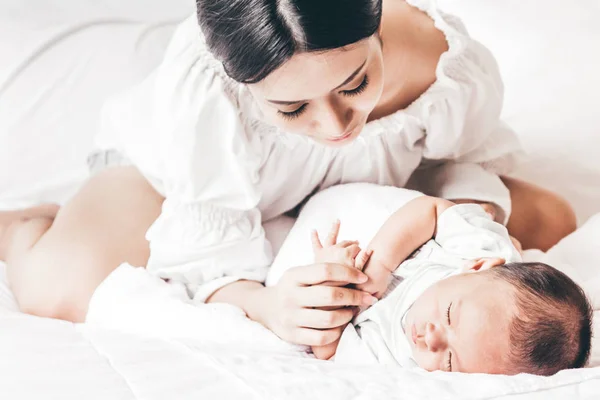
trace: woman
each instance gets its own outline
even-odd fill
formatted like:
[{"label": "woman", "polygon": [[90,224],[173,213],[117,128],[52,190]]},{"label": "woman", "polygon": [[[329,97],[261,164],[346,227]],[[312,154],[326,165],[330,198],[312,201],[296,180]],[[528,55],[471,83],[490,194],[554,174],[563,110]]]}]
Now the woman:
[{"label": "woman", "polygon": [[161,66],[141,84],[107,104],[98,142],[99,152],[90,159],[94,170],[100,170],[58,214],[51,206],[1,215],[0,259],[7,260],[9,280],[22,310],[35,315],[82,321],[95,288],[122,262],[146,267],[162,278],[186,282],[195,300],[232,303],[288,341],[309,345],[324,345],[336,341],[353,312],[351,307],[373,303],[371,295],[340,285],[363,282],[367,278],[358,271],[336,264],[300,266],[288,272],[275,288],[261,286],[272,257],[261,223],[296,208],[312,192],[339,183],[363,181],[395,186],[415,185],[429,194],[454,200],[482,202],[527,247],[547,248],[575,228],[573,211],[562,199],[529,184],[496,175],[507,172],[519,147],[513,132],[499,121],[502,98],[502,86],[495,61],[486,49],[468,37],[460,22],[436,11],[429,1],[375,0],[197,0],[197,17],[185,21],[174,35]]}]

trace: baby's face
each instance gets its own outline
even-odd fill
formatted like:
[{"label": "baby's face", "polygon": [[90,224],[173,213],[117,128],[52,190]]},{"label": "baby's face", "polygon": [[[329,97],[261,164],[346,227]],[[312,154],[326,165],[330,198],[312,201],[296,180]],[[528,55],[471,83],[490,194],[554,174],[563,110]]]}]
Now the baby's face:
[{"label": "baby's face", "polygon": [[405,321],[404,329],[411,346],[414,359],[419,366],[429,371],[441,370],[452,372],[506,374],[511,374],[511,369],[507,359],[510,347],[510,339],[509,328],[516,309],[513,299],[513,289],[509,284],[491,278],[490,274],[484,271],[457,275],[438,282],[430,287],[419,297],[408,311]]}]

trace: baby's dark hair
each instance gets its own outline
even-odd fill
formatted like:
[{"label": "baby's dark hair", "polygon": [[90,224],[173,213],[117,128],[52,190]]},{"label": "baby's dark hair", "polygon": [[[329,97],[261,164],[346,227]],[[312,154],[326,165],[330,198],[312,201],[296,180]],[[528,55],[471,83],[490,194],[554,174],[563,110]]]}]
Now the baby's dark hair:
[{"label": "baby's dark hair", "polygon": [[585,366],[589,359],[591,346],[593,310],[582,288],[563,273],[548,265],[541,263],[510,263],[488,270],[493,276],[510,284],[515,290],[515,301],[518,312],[511,323],[510,330],[511,347],[509,360],[518,373],[522,372],[543,375],[552,375],[563,369],[580,368]]}]

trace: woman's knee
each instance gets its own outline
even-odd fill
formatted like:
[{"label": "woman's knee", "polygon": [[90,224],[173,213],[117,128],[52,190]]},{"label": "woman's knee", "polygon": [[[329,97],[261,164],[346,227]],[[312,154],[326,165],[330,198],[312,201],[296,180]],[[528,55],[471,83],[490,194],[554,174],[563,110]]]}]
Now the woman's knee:
[{"label": "woman's knee", "polygon": [[510,191],[513,205],[513,212],[508,225],[509,231],[522,242],[525,249],[536,248],[546,251],[577,228],[576,214],[568,201],[561,196],[548,190],[539,187],[513,178],[502,178]]},{"label": "woman's knee", "polygon": [[557,241],[574,232],[577,228],[577,220],[575,212],[572,206],[567,200],[556,194],[549,192],[538,200],[538,208],[541,214],[541,219],[546,230],[553,232],[557,239]]},{"label": "woman's knee", "polygon": [[538,233],[539,235],[547,237],[547,247],[553,245],[566,236],[576,230],[577,226],[576,215],[573,208],[567,200],[555,193],[542,189],[536,190],[536,196],[531,198],[531,203],[530,212],[534,214]]}]

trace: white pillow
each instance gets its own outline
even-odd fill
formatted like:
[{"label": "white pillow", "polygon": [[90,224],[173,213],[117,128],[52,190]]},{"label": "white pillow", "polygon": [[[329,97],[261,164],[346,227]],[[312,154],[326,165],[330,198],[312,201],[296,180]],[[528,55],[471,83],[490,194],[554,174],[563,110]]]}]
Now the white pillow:
[{"label": "white pillow", "polygon": [[141,79],[158,64],[176,23],[194,11],[194,3],[188,0],[59,0],[2,0],[0,4],[0,116],[0,209],[22,206],[41,201],[62,201],[87,174],[86,158],[91,148],[101,106],[107,97]]},{"label": "white pillow", "polygon": [[439,7],[462,18],[472,36],[490,48],[498,60],[506,88],[504,118],[517,132],[531,158],[516,171],[516,176],[539,184],[562,194],[573,204],[581,221],[600,211],[600,130],[600,114],[597,109],[600,104],[600,54],[598,50],[600,41],[600,3],[596,0],[580,0],[567,2],[563,0],[526,1],[520,0],[486,1],[480,0],[438,0]]},{"label": "white pillow", "polygon": [[591,218],[581,227],[575,232],[568,236],[547,252],[547,258],[550,263],[554,263],[559,269],[561,265],[567,265],[575,270],[578,282],[588,293],[596,309],[600,311],[600,213]]},{"label": "white pillow", "polygon": [[598,244],[600,240],[600,213],[589,219],[586,223],[575,232],[568,236],[547,252],[546,256],[534,255],[527,260],[533,260],[545,262],[555,267],[568,275],[579,283],[587,293],[594,307],[594,325],[593,329],[594,335],[590,366],[600,366],[600,248]]}]

